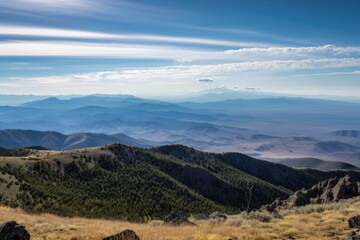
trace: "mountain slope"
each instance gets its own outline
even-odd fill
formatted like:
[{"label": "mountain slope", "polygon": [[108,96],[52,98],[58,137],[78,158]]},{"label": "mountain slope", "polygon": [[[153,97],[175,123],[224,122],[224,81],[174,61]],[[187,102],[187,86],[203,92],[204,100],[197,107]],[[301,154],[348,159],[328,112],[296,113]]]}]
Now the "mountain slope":
[{"label": "mountain slope", "polygon": [[330,152],[330,153],[346,151],[354,151],[359,150],[359,147],[349,144],[337,141],[326,141],[322,142],[319,142],[315,144],[314,149],[315,151],[320,152]]},{"label": "mountain slope", "polygon": [[360,170],[359,168],[353,165],[344,162],[334,161],[326,161],[314,158],[296,158],[292,159],[284,159],[277,161],[276,162],[287,166],[301,168],[311,168],[315,169],[328,171],[329,170],[337,170],[335,169],[344,170]]},{"label": "mountain slope", "polygon": [[[187,213],[208,213],[219,210],[231,213],[244,209],[247,205],[246,196],[249,186],[253,186],[250,208],[258,208],[279,198],[283,199],[287,197],[294,191],[328,178],[334,176],[343,176],[347,172],[328,172],[296,170],[282,165],[254,159],[242,154],[219,154],[202,152],[191,148],[179,145],[173,145],[147,149],[120,145],[112,145],[104,147],[67,151],[29,150],[29,156],[13,157],[0,157],[0,175],[1,203],[12,206],[19,206],[30,212],[47,212],[61,215],[125,219],[137,221],[141,221],[147,218],[162,218],[170,212],[177,209]],[[360,179],[360,173],[349,173],[356,179]]]},{"label": "mountain slope", "polygon": [[65,150],[99,146],[116,143],[119,143],[136,146],[148,146],[152,144],[150,142],[138,140],[130,137],[124,134],[107,135],[103,134],[85,133],[77,133],[69,135],[65,135],[57,132],[51,131],[42,132],[38,131],[28,130],[8,129],[10,130],[0,130],[0,147],[11,149],[16,148],[25,148],[31,146],[41,146],[47,149],[60,150]]},{"label": "mountain slope", "polygon": [[[230,166],[250,175],[267,182],[290,190],[291,191],[295,191],[304,187],[308,188],[320,181],[337,176],[346,176],[346,171],[330,171],[326,172],[310,169],[296,169],[283,165],[253,158],[244,154],[238,153],[231,153],[217,154],[198,151],[192,148],[179,145],[172,145],[170,146],[163,146],[155,148],[156,150],[168,155],[174,156],[185,161],[194,161],[203,166],[203,164],[209,164],[209,159],[217,159]],[[349,174],[357,180],[360,173],[353,172]]]}]

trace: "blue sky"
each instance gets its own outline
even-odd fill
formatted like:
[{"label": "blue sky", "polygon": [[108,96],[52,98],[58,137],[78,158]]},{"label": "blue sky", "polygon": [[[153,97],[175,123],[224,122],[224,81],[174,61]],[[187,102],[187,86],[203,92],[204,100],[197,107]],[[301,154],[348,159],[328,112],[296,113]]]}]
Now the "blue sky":
[{"label": "blue sky", "polygon": [[360,96],[360,1],[355,0],[335,1],[288,1],[192,0],[154,0],[150,1],[110,0],[9,0],[0,2],[0,94],[23,94],[56,95],[60,94],[125,93],[149,97],[182,95],[214,88],[224,88],[237,90],[256,89],[260,91],[296,94],[354,96]]}]

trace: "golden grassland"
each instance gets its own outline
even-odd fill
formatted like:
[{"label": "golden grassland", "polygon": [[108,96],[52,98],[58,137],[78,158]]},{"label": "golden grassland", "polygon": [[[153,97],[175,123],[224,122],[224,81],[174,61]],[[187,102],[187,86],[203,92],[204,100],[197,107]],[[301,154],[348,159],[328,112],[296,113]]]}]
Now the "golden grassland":
[{"label": "golden grassland", "polygon": [[78,240],[82,239],[90,240],[94,239],[98,240],[126,229],[133,229],[139,236],[143,240],[217,240],[240,239],[244,240],[291,239],[305,239],[309,240],[330,239],[343,239],[351,230],[349,229],[347,219],[355,215],[360,215],[360,197],[352,199],[346,200],[336,203],[324,205],[315,205],[302,207],[290,210],[284,210],[280,212],[284,217],[284,219],[277,219],[271,218],[269,214],[260,212],[249,214],[242,213],[242,214],[230,216],[227,221],[221,223],[217,222],[207,221],[196,222],[197,226],[168,226],[159,221],[154,221],[144,224],[138,224],[120,221],[103,220],[99,219],[67,218],[47,214],[35,215],[28,214],[19,209],[13,209],[6,207],[0,207],[0,222],[14,220],[25,226],[30,233],[32,239],[50,240],[51,239]]}]

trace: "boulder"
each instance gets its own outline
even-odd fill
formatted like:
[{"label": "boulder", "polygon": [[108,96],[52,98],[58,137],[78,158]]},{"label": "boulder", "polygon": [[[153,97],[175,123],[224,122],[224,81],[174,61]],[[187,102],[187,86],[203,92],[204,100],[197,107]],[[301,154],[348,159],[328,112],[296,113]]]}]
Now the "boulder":
[{"label": "boulder", "polygon": [[18,224],[14,221],[9,221],[11,222],[7,222],[0,225],[0,239],[3,240],[30,240],[30,235],[25,228],[25,227]]},{"label": "boulder", "polygon": [[283,201],[279,200],[281,199],[276,199],[275,201],[269,204],[265,205],[264,205],[259,209],[262,211],[275,212],[278,207],[282,206]]},{"label": "boulder", "polygon": [[210,218],[208,214],[202,213],[198,214],[197,214],[193,216],[194,219],[198,221],[199,220],[208,220]]},{"label": "boulder", "polygon": [[225,221],[227,219],[227,215],[224,213],[219,211],[215,211],[217,212],[212,213],[209,217],[212,219]]},{"label": "boulder", "polygon": [[348,237],[343,240],[360,240],[360,233],[359,231],[357,232],[351,232],[349,235],[348,233]]},{"label": "boulder", "polygon": [[348,218],[349,227],[352,228],[356,228],[360,229],[360,215],[352,217],[349,219]]},{"label": "boulder", "polygon": [[164,222],[165,224],[178,225],[195,225],[195,224],[189,221],[187,217],[180,212],[176,211],[174,212],[173,212],[169,215],[165,217]]},{"label": "boulder", "polygon": [[130,230],[128,229],[115,235],[110,236],[103,239],[104,240],[140,240],[140,239],[133,230]]}]

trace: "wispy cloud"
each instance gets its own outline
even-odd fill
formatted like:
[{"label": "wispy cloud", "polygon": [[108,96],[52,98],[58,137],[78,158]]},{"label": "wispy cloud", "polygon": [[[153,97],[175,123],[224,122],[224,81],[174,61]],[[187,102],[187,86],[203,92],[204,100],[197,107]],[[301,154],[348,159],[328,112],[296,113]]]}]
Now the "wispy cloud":
[{"label": "wispy cloud", "polygon": [[291,75],[294,76],[300,77],[317,76],[326,76],[343,75],[360,75],[360,71],[343,71],[339,72],[332,72],[316,73],[301,74]]},{"label": "wispy cloud", "polygon": [[224,53],[231,54],[246,55],[246,54],[269,55],[286,55],[284,56],[294,55],[298,56],[312,54],[331,54],[335,55],[354,54],[360,54],[360,47],[338,47],[334,45],[326,45],[322,46],[302,47],[279,47],[257,48],[243,48],[236,50],[229,50]]},{"label": "wispy cloud", "polygon": [[328,69],[346,67],[356,67],[360,66],[360,59],[348,58],[338,59],[332,58],[334,59],[316,59],[277,61],[262,61],[235,63],[202,65],[178,66],[160,67],[136,69],[126,69],[118,71],[94,72],[83,74],[76,74],[60,76],[39,77],[23,78],[16,78],[17,80],[24,79],[41,83],[51,83],[89,81],[101,82],[102,80],[123,81],[141,81],[165,79],[168,81],[170,75],[172,79],[192,79],[198,77],[204,77],[200,79],[210,79],[213,75],[222,76],[223,74],[244,72],[259,71],[271,72],[310,69]]},{"label": "wispy cloud", "polygon": [[214,80],[209,78],[201,78],[203,79],[198,79],[198,82],[206,83],[210,83],[214,82]]},{"label": "wispy cloud", "polygon": [[204,38],[186,37],[181,37],[161,35],[145,34],[128,34],[108,33],[88,31],[75,30],[67,29],[47,28],[41,27],[21,26],[13,25],[0,25],[0,35],[7,36],[14,36],[37,37],[51,38],[74,39],[93,39],[112,40],[129,41],[152,42],[163,42],[170,43],[189,44],[210,45],[234,47],[234,46],[251,47],[262,46],[266,46],[267,44],[258,43],[252,42],[232,41],[215,39]]},{"label": "wispy cloud", "polygon": [[83,10],[81,11],[96,10],[94,9],[101,10],[103,5],[99,3],[102,1],[86,0],[13,0],[9,1],[0,1],[0,7],[10,9],[22,11],[31,11],[42,12],[46,11],[50,12],[67,11],[74,11]]},{"label": "wispy cloud", "polygon": [[180,62],[189,62],[197,60],[227,60],[231,59],[231,56],[210,51],[200,50],[195,50],[188,48],[169,46],[142,44],[120,44],[98,43],[68,42],[50,41],[9,41],[5,42],[0,42],[0,56],[30,56],[65,57],[88,57],[107,58],[130,59],[153,59],[174,60]]},{"label": "wispy cloud", "polygon": [[182,94],[190,89],[199,91],[211,85],[205,84],[194,84],[194,79],[218,79],[218,81],[212,83],[211,86],[221,86],[226,78],[235,79],[243,74],[258,74],[260,71],[269,75],[275,72],[287,72],[295,70],[330,69],[335,69],[345,67],[360,67],[360,59],[350,58],[331,58],[329,59],[316,59],[276,61],[259,61],[221,64],[192,65],[186,66],[186,65],[162,67],[123,69],[112,71],[103,71],[63,75],[59,75],[36,77],[12,77],[1,81],[0,85],[19,93],[26,93],[28,90],[27,86],[31,85],[35,94],[51,94],[51,89],[53,89],[55,94],[61,93],[65,94],[80,93],[84,94],[97,93],[115,93],[119,91],[142,95],[169,95],[177,93]]},{"label": "wispy cloud", "polygon": [[[266,60],[276,62],[299,62],[299,60],[307,61],[307,59],[318,59],[321,61],[326,58],[333,57],[337,58],[331,58],[335,60],[340,56],[346,56],[355,61],[357,56],[360,51],[360,47],[337,47],[333,45],[320,46],[316,47],[301,47],[297,48],[293,47],[263,48],[243,48],[239,50],[220,51],[199,49],[182,45],[170,44],[162,45],[152,42],[133,42],[128,39],[143,39],[139,36],[125,35],[123,37],[126,41],[118,43],[80,41],[70,41],[40,40],[34,41],[10,40],[0,42],[0,56],[40,56],[63,57],[88,57],[107,58],[130,59],[153,59],[174,60],[180,62],[189,62],[205,60],[223,62],[245,61],[250,58],[256,64],[256,60]],[[163,41],[181,41],[182,38],[176,38],[157,36],[144,36],[144,38]],[[98,35],[86,32],[79,32],[79,37],[85,38],[89,36],[102,38],[107,36]],[[205,44],[212,40],[205,39],[201,40],[189,38],[184,38],[185,41],[192,42],[201,42]],[[48,33],[48,35],[61,36],[70,36],[71,32],[56,32],[52,33]],[[74,36],[77,36],[75,31]],[[264,63],[264,61],[258,62]]]},{"label": "wispy cloud", "polygon": [[3,10],[8,9],[26,12],[48,12],[60,14],[64,14],[75,13],[80,15],[89,12],[108,12],[108,13],[116,11],[121,14],[126,12],[130,13],[139,12],[148,13],[160,10],[151,6],[128,0],[119,0],[115,1],[109,0],[46,0],[10,0],[8,1],[0,1],[0,6]]},{"label": "wispy cloud", "polygon": [[96,20],[105,20],[113,22],[126,22],[141,23],[146,22],[146,24],[152,23],[163,24],[163,23],[167,24],[167,20],[175,15],[183,16],[183,11],[176,9],[165,9],[160,5],[144,1],[122,0],[0,0],[0,13],[8,13],[15,15],[36,18],[42,18],[57,19],[57,22],[67,21],[61,17],[66,16],[75,16],[76,20],[84,18],[91,21]]},{"label": "wispy cloud", "polygon": [[[214,32],[228,34],[241,36],[253,38],[264,39],[278,42],[282,42],[299,44],[303,44],[306,42],[298,39],[291,39],[286,37],[268,33],[247,29],[233,28],[227,28],[221,27],[223,28],[205,27],[201,26],[185,25],[178,24],[177,26],[189,29],[191,29],[209,32]],[[309,41],[306,41],[307,44],[309,44]]]},{"label": "wispy cloud", "polygon": [[[309,56],[315,58],[346,55],[349,56],[358,56],[360,53],[360,47],[354,46],[339,47],[334,45],[315,46],[307,47],[270,47],[263,43],[234,41],[207,38],[183,37],[161,35],[143,34],[111,33],[65,29],[12,25],[0,25],[0,33],[6,40],[0,41],[0,55],[5,56],[84,56],[128,58],[144,58],[148,59],[154,56],[153,59],[174,59],[184,61],[202,60],[206,59],[215,60],[239,60],[247,58],[253,60],[266,58],[267,59],[287,59],[292,58],[299,59]],[[192,47],[186,49],[186,45],[220,46],[227,47],[241,46],[241,49],[223,51],[197,50]],[[35,38],[38,40],[27,41],[21,40],[13,40],[20,37]],[[97,40],[101,43],[93,43],[93,40]],[[168,46],[159,46],[160,43]],[[82,40],[75,42],[72,40]]]}]

